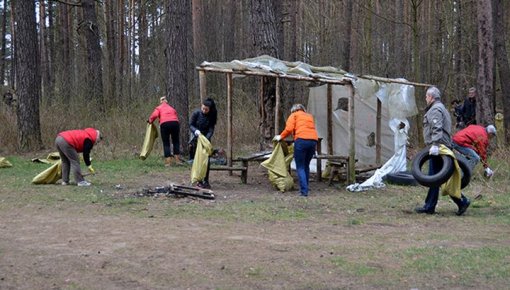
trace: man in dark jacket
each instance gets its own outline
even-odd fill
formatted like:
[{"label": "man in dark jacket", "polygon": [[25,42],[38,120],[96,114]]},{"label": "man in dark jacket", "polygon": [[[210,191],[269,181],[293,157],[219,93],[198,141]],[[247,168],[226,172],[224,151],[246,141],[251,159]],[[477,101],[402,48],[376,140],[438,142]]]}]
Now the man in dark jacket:
[{"label": "man in dark jacket", "polygon": [[464,126],[466,127],[470,125],[476,124],[476,89],[475,87],[471,87],[468,92],[468,96],[465,100],[462,107],[462,120],[463,118]]}]

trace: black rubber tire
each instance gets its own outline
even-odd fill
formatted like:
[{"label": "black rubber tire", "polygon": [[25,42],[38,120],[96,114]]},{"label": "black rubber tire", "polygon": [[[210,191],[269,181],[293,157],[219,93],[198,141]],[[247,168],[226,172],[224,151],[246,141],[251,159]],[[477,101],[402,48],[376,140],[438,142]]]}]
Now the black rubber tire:
[{"label": "black rubber tire", "polygon": [[[429,147],[424,148],[424,149],[417,153],[412,162],[412,174],[419,184],[429,187],[438,187],[449,179],[452,175],[454,171],[454,167],[453,158],[449,156],[445,155],[441,155],[437,156],[429,155]],[[441,170],[437,173],[433,175],[424,174],[421,169],[424,164],[432,158],[438,158],[442,163]]]},{"label": "black rubber tire", "polygon": [[407,171],[400,171],[402,172],[391,173],[387,174],[383,179],[388,183],[397,185],[410,186],[417,186],[418,184],[417,180],[414,177],[411,172]]},{"label": "black rubber tire", "polygon": [[456,153],[455,154],[456,158],[460,168],[462,172],[461,179],[461,189],[465,188],[470,182],[472,175],[472,171],[468,161],[466,157],[465,158],[462,154]]}]

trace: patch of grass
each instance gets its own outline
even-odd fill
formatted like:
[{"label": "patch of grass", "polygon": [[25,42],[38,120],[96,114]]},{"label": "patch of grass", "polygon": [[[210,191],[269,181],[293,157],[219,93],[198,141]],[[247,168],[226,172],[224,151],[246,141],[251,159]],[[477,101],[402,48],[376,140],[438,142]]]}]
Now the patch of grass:
[{"label": "patch of grass", "polygon": [[505,280],[510,278],[510,264],[507,259],[510,255],[510,247],[495,248],[493,247],[482,247],[473,249],[442,247],[431,247],[409,248],[403,252],[402,257],[404,262],[401,270],[410,273],[448,273],[453,272],[467,282],[474,282],[473,272],[477,273],[476,277],[482,276],[489,280],[492,279],[501,279]]},{"label": "patch of grass", "polygon": [[346,259],[338,256],[329,259],[332,264],[343,272],[346,272],[352,275],[354,275],[360,277],[367,276],[375,273],[378,272],[378,268],[372,267],[362,263],[356,262],[347,261]]},{"label": "patch of grass", "polygon": [[179,218],[192,218],[198,215],[203,218],[210,219],[227,221],[250,222],[288,221],[306,219],[309,215],[303,209],[289,207],[282,204],[276,204],[271,201],[238,201],[229,203],[219,203],[212,206],[205,207],[199,204],[190,204],[180,205],[176,207],[168,207],[165,211],[166,217]]}]

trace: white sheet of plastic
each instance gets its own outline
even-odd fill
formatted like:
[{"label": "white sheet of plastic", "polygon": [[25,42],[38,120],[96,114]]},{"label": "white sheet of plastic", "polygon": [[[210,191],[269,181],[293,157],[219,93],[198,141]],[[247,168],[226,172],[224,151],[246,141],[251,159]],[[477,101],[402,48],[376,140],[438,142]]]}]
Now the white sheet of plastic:
[{"label": "white sheet of plastic", "polygon": [[[395,118],[389,121],[389,126],[394,133],[394,155],[380,168],[375,171],[374,175],[362,183],[355,183],[347,186],[346,190],[356,192],[363,191],[375,188],[381,188],[385,186],[382,180],[384,176],[390,173],[394,173],[406,170],[407,166],[406,153],[406,147],[408,139],[409,123],[407,119]],[[405,128],[398,129],[401,122],[405,124]]]}]

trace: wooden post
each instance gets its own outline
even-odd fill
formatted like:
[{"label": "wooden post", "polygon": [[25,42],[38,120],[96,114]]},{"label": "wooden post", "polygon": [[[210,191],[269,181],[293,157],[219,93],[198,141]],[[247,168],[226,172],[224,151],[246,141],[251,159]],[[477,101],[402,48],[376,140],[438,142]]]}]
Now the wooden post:
[{"label": "wooden post", "polygon": [[[318,158],[316,160],[316,178],[317,182],[320,182],[322,179],[322,169],[321,165],[322,159]],[[319,137],[318,139],[317,146],[317,155],[320,156],[322,151],[321,152],[321,148],[322,138]]]},{"label": "wooden post", "polygon": [[377,99],[376,97],[377,101],[376,123],[376,151],[376,164],[379,165],[381,164],[381,129],[382,109],[382,104],[378,97]]},{"label": "wooden post", "polygon": [[278,76],[276,79],[276,90],[275,95],[276,93],[275,116],[275,131],[274,135],[278,135],[280,132],[279,128],[280,118],[280,94],[280,79]]},{"label": "wooden post", "polygon": [[334,154],[333,149],[333,119],[332,115],[333,111],[332,98],[332,85],[328,83],[327,88],[327,137],[328,141],[327,146],[328,154],[332,155]]},{"label": "wooden post", "polygon": [[349,130],[349,154],[347,176],[347,181],[349,185],[355,182],[355,165],[356,161],[355,156],[355,138],[356,140],[355,131],[355,116],[354,112],[355,108],[354,101],[355,103],[355,91],[351,81],[347,86],[351,91],[349,99],[349,116],[348,120]]},{"label": "wooden post", "polygon": [[[233,78],[232,73],[227,73],[226,75],[227,87],[227,153],[226,151],[227,157],[227,166],[232,167],[232,156],[233,150],[232,146],[233,142],[232,143],[233,135],[233,131],[232,120],[233,122],[232,113],[232,105],[233,83]],[[229,175],[232,175],[232,171],[229,171]]]},{"label": "wooden post", "polygon": [[205,100],[206,96],[206,75],[205,71],[201,70],[199,72],[199,83],[200,95],[201,103]]}]

